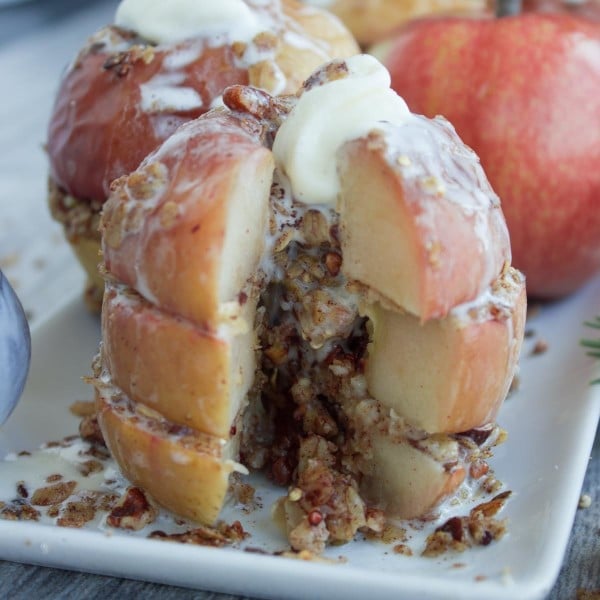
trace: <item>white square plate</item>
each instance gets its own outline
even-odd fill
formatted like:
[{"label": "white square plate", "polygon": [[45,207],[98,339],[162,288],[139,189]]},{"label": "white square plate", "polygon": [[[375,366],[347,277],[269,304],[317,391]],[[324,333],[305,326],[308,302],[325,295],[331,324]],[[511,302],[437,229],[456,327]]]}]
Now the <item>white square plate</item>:
[{"label": "white square plate", "polygon": [[[0,558],[212,590],[272,598],[448,598],[543,598],[550,590],[557,575],[567,543],[600,411],[600,387],[588,384],[599,372],[578,342],[581,337],[594,335],[581,324],[600,313],[600,278],[596,280],[578,294],[562,302],[543,307],[540,314],[527,324],[535,333],[526,342],[521,362],[521,388],[506,401],[498,422],[510,432],[508,442],[496,449],[492,465],[499,479],[515,492],[502,513],[509,519],[509,534],[488,547],[433,559],[420,557],[418,535],[409,542],[416,556],[400,556],[381,543],[359,541],[329,550],[330,557],[344,556],[347,560],[343,565],[308,562],[246,552],[236,548],[215,549],[164,542],[95,527],[82,530],[61,528],[34,522],[0,521]],[[29,381],[21,404],[0,432],[0,456],[23,449],[33,450],[43,442],[76,432],[78,422],[67,409],[76,400],[90,400],[92,391],[80,380],[87,373],[99,336],[98,320],[88,314],[79,299],[72,299],[35,329],[33,336],[33,363]],[[285,542],[269,519],[269,504],[280,492],[267,485],[258,489],[265,508],[243,516],[228,506],[223,517],[229,521],[239,517],[252,536],[246,545],[273,550],[285,548]],[[548,342],[547,353],[530,354],[537,339]]]}]

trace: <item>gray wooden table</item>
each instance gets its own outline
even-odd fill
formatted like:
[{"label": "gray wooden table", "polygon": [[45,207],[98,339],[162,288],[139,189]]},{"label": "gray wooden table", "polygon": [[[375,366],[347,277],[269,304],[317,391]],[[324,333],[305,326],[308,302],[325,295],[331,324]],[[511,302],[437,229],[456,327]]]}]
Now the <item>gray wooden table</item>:
[{"label": "gray wooden table", "polygon": [[[82,287],[83,277],[62,237],[59,227],[52,222],[45,207],[45,175],[47,167],[42,147],[49,113],[60,72],[90,32],[111,20],[117,1],[109,0],[86,3],[76,0],[45,0],[0,9],[0,266],[14,283],[33,324],[42,320],[47,309],[60,300],[65,288]],[[234,597],[224,595],[141,582],[0,561],[0,598],[95,598],[118,597],[229,599]],[[562,569],[550,597],[554,600],[576,598],[577,589],[600,590],[600,441],[597,437],[583,489],[592,499],[591,507],[578,510]]]}]

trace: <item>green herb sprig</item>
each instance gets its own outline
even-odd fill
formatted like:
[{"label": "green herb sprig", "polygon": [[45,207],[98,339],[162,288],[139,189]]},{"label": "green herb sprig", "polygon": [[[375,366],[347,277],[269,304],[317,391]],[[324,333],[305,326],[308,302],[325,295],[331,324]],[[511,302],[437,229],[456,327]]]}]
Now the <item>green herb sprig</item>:
[{"label": "green herb sprig", "polygon": [[[600,359],[600,338],[592,340],[593,339],[582,339],[580,343],[584,347],[589,349],[586,354],[589,356]],[[584,324],[589,327],[600,330],[600,316],[596,316],[595,320],[585,322]],[[600,384],[600,378],[592,381],[591,384]]]}]

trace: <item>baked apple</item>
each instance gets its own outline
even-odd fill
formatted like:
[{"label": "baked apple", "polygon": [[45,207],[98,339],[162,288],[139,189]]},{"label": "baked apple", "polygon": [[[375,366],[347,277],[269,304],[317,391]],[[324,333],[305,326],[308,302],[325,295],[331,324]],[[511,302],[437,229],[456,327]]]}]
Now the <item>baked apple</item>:
[{"label": "baked apple", "polygon": [[486,0],[305,0],[307,3],[327,9],[339,17],[350,30],[362,46],[366,47],[387,37],[396,29],[408,21],[427,15],[460,14],[475,14],[483,12],[487,5]]},{"label": "baked apple", "polygon": [[[523,276],[510,267],[510,248],[501,208],[474,153],[464,146],[447,121],[415,116],[389,87],[389,73],[372,57],[361,55],[328,63],[312,74],[295,96],[275,97],[250,86],[232,86],[223,93],[224,106],[184,125],[133,172],[116,180],[102,215],[103,258],[107,281],[102,316],[102,347],[95,367],[98,419],[108,445],[125,475],[162,505],[183,516],[206,523],[213,522],[226,495],[228,475],[258,469],[289,490],[278,505],[292,548],[321,551],[325,544],[349,541],[359,528],[381,529],[384,515],[407,518],[427,515],[463,482],[486,471],[470,467],[482,461],[500,434],[494,419],[513,376],[523,334],[525,292]],[[380,263],[382,276],[369,277],[370,265]],[[411,360],[408,372],[398,361]]]},{"label": "baked apple", "polygon": [[64,225],[66,235],[89,276],[87,299],[93,307],[101,299],[102,281],[97,271],[100,238],[98,233],[99,215],[113,180],[134,170],[145,156],[185,122],[199,116],[219,103],[223,89],[232,84],[251,84],[275,94],[295,92],[312,70],[330,58],[357,53],[357,47],[352,37],[336,18],[326,12],[306,7],[293,0],[277,0],[268,3],[250,0],[231,0],[215,3],[187,0],[149,4],[140,0],[123,0],[118,7],[114,24],[99,31],[91,37],[63,76],[49,124],[47,148],[50,164],[49,201],[52,215]]}]

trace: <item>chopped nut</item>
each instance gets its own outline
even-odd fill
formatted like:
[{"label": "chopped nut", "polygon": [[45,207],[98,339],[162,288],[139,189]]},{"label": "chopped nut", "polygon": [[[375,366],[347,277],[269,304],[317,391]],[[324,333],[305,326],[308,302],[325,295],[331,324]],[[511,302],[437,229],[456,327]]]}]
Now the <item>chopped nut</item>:
[{"label": "chopped nut", "polygon": [[336,276],[339,274],[342,262],[342,256],[335,252],[328,252],[325,256],[324,262],[327,269],[331,276]]},{"label": "chopped nut", "polygon": [[69,410],[75,417],[87,417],[95,415],[96,411],[94,401],[76,401],[69,406]]},{"label": "chopped nut", "polygon": [[498,495],[491,500],[474,507],[466,517],[453,517],[437,528],[427,539],[423,556],[434,557],[449,551],[461,552],[475,545],[488,546],[492,541],[500,539],[506,531],[506,523],[493,518],[504,505],[511,493],[509,490]]},{"label": "chopped nut", "polygon": [[469,471],[471,476],[475,479],[478,479],[483,476],[487,474],[489,470],[489,465],[485,461],[480,459],[476,459],[471,463]]},{"label": "chopped nut", "polygon": [[111,511],[107,518],[107,524],[113,527],[125,529],[139,530],[156,520],[158,513],[157,509],[149,503],[144,493],[140,488],[134,487],[129,487],[117,504]]},{"label": "chopped nut", "polygon": [[509,497],[512,495],[512,491],[506,491],[499,494],[489,501],[480,504],[471,510],[470,516],[475,518],[478,514],[487,517],[491,517],[496,515],[504,506]]},{"label": "chopped nut", "polygon": [[588,494],[582,494],[580,497],[578,505],[579,508],[585,509],[590,507],[592,503],[592,499],[590,495]]}]

